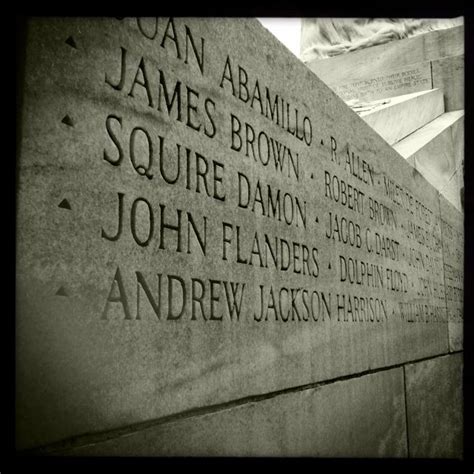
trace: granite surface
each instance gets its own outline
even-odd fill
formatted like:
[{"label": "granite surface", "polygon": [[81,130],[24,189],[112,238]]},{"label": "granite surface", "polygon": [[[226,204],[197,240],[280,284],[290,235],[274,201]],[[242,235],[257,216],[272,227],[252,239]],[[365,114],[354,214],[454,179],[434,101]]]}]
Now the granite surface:
[{"label": "granite surface", "polygon": [[407,457],[407,448],[403,383],[403,369],[398,368],[310,389],[277,396],[269,399],[187,419],[178,420],[102,442],[64,451],[60,455],[83,456],[291,456],[346,457]]},{"label": "granite surface", "polygon": [[28,24],[20,158],[18,163],[16,285],[17,447],[23,449],[40,446],[73,436],[116,428],[197,408],[335,378],[447,352],[448,345],[438,193],[340,99],[255,20],[179,18],[127,18],[36,18]]},{"label": "granite surface", "polygon": [[361,112],[360,116],[391,145],[396,143],[435,119],[444,113],[443,92],[439,89],[413,93],[404,95],[394,98],[384,100],[381,105],[371,110]]},{"label": "granite surface", "polygon": [[462,212],[463,208],[461,201],[461,189],[464,185],[463,173],[464,153],[464,110],[459,110],[445,113],[407,137],[394,145],[394,149],[398,152],[434,186],[457,210]]},{"label": "granite surface", "polygon": [[409,456],[415,458],[463,458],[463,354],[459,353],[413,364],[409,364],[405,367],[407,406],[407,414],[409,449]]},{"label": "granite surface", "polygon": [[464,247],[465,243],[464,234],[464,215],[457,209],[446,199],[441,196],[440,201],[443,244],[444,275],[445,279],[446,297],[450,351],[456,351],[463,350],[464,305]]},{"label": "granite surface", "polygon": [[464,65],[465,59],[463,54],[461,55],[453,56],[432,61],[433,87],[439,88],[443,90],[445,101],[445,107],[446,111],[461,110],[465,110],[464,89],[465,86],[464,81],[465,74]]}]

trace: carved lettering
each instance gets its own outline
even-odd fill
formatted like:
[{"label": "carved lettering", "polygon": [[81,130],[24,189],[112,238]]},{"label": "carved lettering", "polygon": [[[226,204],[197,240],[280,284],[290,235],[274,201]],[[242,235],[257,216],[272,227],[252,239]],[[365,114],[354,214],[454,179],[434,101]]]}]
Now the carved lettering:
[{"label": "carved lettering", "polygon": [[293,106],[282,97],[275,93],[272,100],[272,94],[267,86],[265,86],[265,106],[263,106],[261,88],[258,78],[251,79],[246,69],[241,65],[233,66],[229,56],[227,56],[225,62],[219,85],[224,90],[229,90],[229,86],[232,95],[253,109],[257,109],[261,115],[279,126],[289,134],[305,144],[309,147],[312,143],[313,136],[311,119],[306,115],[302,115],[295,106]]}]

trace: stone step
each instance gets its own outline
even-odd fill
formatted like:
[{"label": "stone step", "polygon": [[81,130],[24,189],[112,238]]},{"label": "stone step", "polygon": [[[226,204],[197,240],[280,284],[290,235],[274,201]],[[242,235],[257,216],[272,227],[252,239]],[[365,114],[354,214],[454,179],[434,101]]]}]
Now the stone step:
[{"label": "stone step", "polygon": [[364,104],[358,110],[356,105],[352,106],[353,110],[359,113],[360,117],[387,141],[391,145],[395,144],[415,131],[433,120],[444,112],[444,103],[443,94],[440,89],[432,89],[434,90],[423,91],[385,99],[381,101]]},{"label": "stone step", "polygon": [[434,186],[459,210],[463,210],[461,199],[461,191],[464,185],[463,178],[464,144],[464,109],[445,113],[394,145],[394,149],[410,163]]}]

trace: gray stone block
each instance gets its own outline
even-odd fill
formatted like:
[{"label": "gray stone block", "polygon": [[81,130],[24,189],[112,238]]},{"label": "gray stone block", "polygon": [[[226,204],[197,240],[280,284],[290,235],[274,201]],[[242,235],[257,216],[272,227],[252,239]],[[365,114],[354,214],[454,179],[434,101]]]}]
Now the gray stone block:
[{"label": "gray stone block", "polygon": [[445,111],[465,110],[464,99],[464,55],[458,55],[432,61],[433,87],[442,89],[445,101]]},{"label": "gray stone block", "polygon": [[352,379],[333,383],[316,388],[276,396],[267,400],[250,403],[209,414],[178,420],[102,442],[64,451],[62,455],[83,456],[278,456],[359,457],[405,457],[407,453],[405,418],[405,403],[403,389],[403,369],[399,368]]},{"label": "gray stone block", "polygon": [[405,366],[408,424],[409,453],[410,457],[419,458],[461,458],[463,454],[463,396],[462,387],[463,353],[433,359]]},{"label": "gray stone block", "polygon": [[[407,161],[415,167],[458,211],[462,211],[461,198],[461,189],[464,185],[462,173],[464,158],[464,109],[445,113],[394,145],[394,149],[407,159]],[[457,179],[453,180],[455,174]],[[458,170],[462,172],[457,174]]]},{"label": "gray stone block", "polygon": [[361,118],[383,137],[391,146],[424,126],[441,115],[444,111],[443,92],[438,89],[426,91],[413,93],[393,98],[387,99],[382,104],[371,109],[360,113]]}]

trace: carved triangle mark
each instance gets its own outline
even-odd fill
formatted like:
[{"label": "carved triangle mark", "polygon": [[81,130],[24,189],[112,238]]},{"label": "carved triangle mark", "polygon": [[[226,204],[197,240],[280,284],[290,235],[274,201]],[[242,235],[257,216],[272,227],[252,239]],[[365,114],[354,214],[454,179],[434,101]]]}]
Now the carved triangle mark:
[{"label": "carved triangle mark", "polygon": [[321,139],[321,145],[324,145],[323,139]]},{"label": "carved triangle mark", "polygon": [[63,199],[59,204],[58,207],[69,210],[72,210],[70,204],[67,199]]},{"label": "carved triangle mark", "polygon": [[318,223],[319,223],[319,220],[317,216],[316,217],[315,222]]},{"label": "carved triangle mark", "polygon": [[328,269],[331,269],[331,264],[329,262],[328,266]]},{"label": "carved triangle mark", "polygon": [[71,127],[75,126],[71,118],[67,115],[62,119],[62,123],[63,123]]},{"label": "carved triangle mark", "polygon": [[76,49],[78,49],[76,43],[71,35],[66,40],[65,42],[70,46]]},{"label": "carved triangle mark", "polygon": [[69,297],[67,296],[69,296],[67,292],[66,291],[62,285],[58,290],[57,289],[56,295],[61,296]]}]

